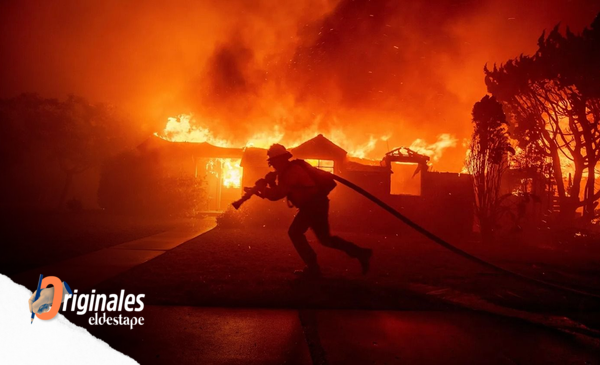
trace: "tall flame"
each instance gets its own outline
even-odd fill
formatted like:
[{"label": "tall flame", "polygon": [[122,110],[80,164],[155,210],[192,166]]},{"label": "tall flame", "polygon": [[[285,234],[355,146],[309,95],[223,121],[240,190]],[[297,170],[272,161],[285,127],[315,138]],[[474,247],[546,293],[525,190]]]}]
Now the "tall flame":
[{"label": "tall flame", "polygon": [[176,117],[169,117],[165,128],[161,134],[155,133],[156,136],[172,142],[194,142],[198,143],[207,142],[216,146],[225,147],[230,147],[230,143],[224,139],[216,138],[210,130],[193,122],[193,116],[190,114],[181,114]]},{"label": "tall flame", "polygon": [[[161,133],[155,133],[156,136],[172,142],[190,142],[199,143],[206,142],[219,147],[236,147],[234,141],[215,136],[213,132],[200,121],[190,114],[182,114],[175,117],[168,118],[166,126]],[[325,133],[330,140],[347,151],[349,157],[363,159],[374,158],[378,161],[382,156],[372,156],[378,142],[387,142],[390,138],[391,134],[373,135],[367,135],[363,141],[358,143],[353,143],[343,130],[333,129]],[[313,137],[321,131],[315,126],[308,126],[299,133],[295,133],[293,140],[276,124],[272,130],[258,132],[249,137],[245,143],[245,147],[252,147],[267,148],[274,143],[284,143],[290,146],[296,146]],[[433,163],[437,162],[447,148],[456,147],[457,139],[449,134],[441,134],[435,143],[428,143],[422,139],[417,139],[412,142],[409,148],[416,152],[430,157]],[[240,165],[240,160],[232,159],[218,159],[220,163],[222,184],[225,187],[233,187],[237,188],[241,187],[242,169]]]}]

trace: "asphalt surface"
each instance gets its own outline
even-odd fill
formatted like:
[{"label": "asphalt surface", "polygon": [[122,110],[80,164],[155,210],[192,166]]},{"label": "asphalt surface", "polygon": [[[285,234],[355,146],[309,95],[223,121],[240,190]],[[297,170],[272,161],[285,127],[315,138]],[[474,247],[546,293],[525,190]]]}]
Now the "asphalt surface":
[{"label": "asphalt surface", "polygon": [[[211,364],[387,364],[395,363],[445,364],[596,364],[600,358],[597,347],[576,337],[528,321],[462,309],[446,293],[469,293],[466,305],[493,298],[507,302],[506,295],[520,303],[528,292],[529,307],[551,311],[539,303],[553,298],[552,293],[540,292],[465,261],[438,247],[416,237],[392,237],[349,234],[344,236],[363,246],[375,249],[371,272],[364,278],[356,261],[338,252],[313,243],[323,267],[324,279],[311,281],[296,279],[291,272],[301,263],[283,231],[261,230],[247,231],[217,228],[188,241],[188,233],[164,234],[168,239],[146,238],[43,268],[46,275],[57,275],[83,291],[95,289],[97,293],[120,293],[145,294],[143,311],[116,313],[125,316],[144,317],[144,325],[130,326],[89,325],[90,312],[80,316],[70,312],[64,313],[69,319],[141,363],[174,364],[194,363]],[[18,278],[28,288],[36,283],[23,274]],[[565,299],[566,309],[570,310],[571,301]]]},{"label": "asphalt surface", "polygon": [[[599,353],[566,335],[518,321],[469,311],[376,311],[354,310],[290,310],[239,308],[210,308],[179,306],[149,306],[142,311],[146,324],[130,329],[126,326],[87,326],[91,333],[106,341],[113,347],[143,364],[461,364],[598,364]],[[75,322],[85,321],[87,316],[80,316]]]}]

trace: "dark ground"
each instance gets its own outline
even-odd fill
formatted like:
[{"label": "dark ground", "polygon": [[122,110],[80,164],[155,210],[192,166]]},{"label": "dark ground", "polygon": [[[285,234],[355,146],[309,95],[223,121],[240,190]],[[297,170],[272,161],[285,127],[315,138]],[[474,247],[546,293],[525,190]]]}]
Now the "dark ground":
[{"label": "dark ground", "polygon": [[[599,302],[541,288],[482,268],[414,234],[396,235],[339,234],[363,246],[374,249],[371,272],[363,277],[357,262],[312,240],[323,269],[324,279],[316,281],[298,280],[291,270],[303,266],[283,230],[261,229],[248,230],[217,228],[97,286],[96,291],[107,293],[121,291],[146,294],[144,314],[151,324],[131,331],[127,328],[87,326],[84,318],[68,314],[69,319],[83,326],[118,349],[144,363],[185,363],[207,359],[208,363],[291,363],[317,363],[326,357],[329,363],[500,363],[592,363],[598,348],[586,341],[526,321],[486,314],[485,308],[472,312],[422,290],[459,292],[473,298],[474,308],[482,301],[531,313],[571,318],[595,328]],[[598,257],[570,247],[566,249],[504,244],[493,249],[474,243],[465,243],[463,248],[498,264],[536,277],[575,282],[582,286],[592,286],[597,278]],[[310,350],[310,359],[298,348],[302,342],[296,333],[300,323]],[[265,358],[270,347],[274,356]]]},{"label": "dark ground", "polygon": [[94,335],[106,341],[114,348],[133,358],[141,364],[296,364],[300,365],[321,364],[499,364],[505,365],[524,364],[598,364],[598,350],[574,340],[571,336],[520,321],[479,312],[459,310],[376,311],[366,310],[306,310],[243,308],[223,308],[150,305],[142,311],[147,323],[132,330],[125,326],[86,326],[86,316],[68,316],[74,322],[87,328]]},{"label": "dark ground", "polygon": [[2,242],[4,247],[0,256],[0,272],[9,276],[20,272],[77,256],[121,243],[151,235],[171,229],[187,220],[173,218],[163,219],[110,214],[100,211],[82,211],[80,212],[35,212],[6,214],[3,218]]},{"label": "dark ground", "polygon": [[[300,280],[292,274],[293,269],[303,267],[284,229],[260,228],[247,229],[219,227],[94,287],[99,293],[145,293],[143,313],[149,324],[132,330],[127,327],[86,325],[87,316],[64,313],[68,318],[138,361],[163,363],[192,362],[200,358],[217,363],[280,363],[294,358],[293,363],[315,363],[326,351],[331,363],[347,363],[349,358],[388,364],[399,360],[434,363],[445,355],[457,363],[471,359],[487,359],[494,363],[543,363],[552,358],[578,363],[597,352],[600,301],[544,288],[482,267],[444,249],[413,232],[393,234],[338,233],[343,237],[374,250],[371,271],[365,276],[361,275],[359,263],[337,251],[323,247],[309,234],[313,246],[318,254],[324,277],[315,281]],[[0,272],[8,275],[170,229],[190,222],[186,220],[150,220],[105,215],[99,212],[88,212],[83,215],[32,216],[29,220],[13,218],[8,235],[14,243],[0,259]],[[541,244],[536,240],[489,245],[452,239],[453,243],[467,251],[501,266],[537,278],[565,284],[596,293],[600,293],[600,256],[595,245]],[[568,333],[584,333],[589,341],[581,343],[568,335],[520,320],[467,311],[464,307],[486,313],[489,305],[539,316],[573,320],[588,327]],[[437,347],[432,353],[421,347],[426,344]],[[315,338],[324,343],[314,348],[311,343]],[[553,346],[555,354],[543,350],[543,346]],[[421,338],[411,342],[412,333]],[[526,344],[528,336],[533,336],[530,345]],[[280,355],[267,356],[270,350]]]},{"label": "dark ground", "polygon": [[[163,254],[149,263],[134,268],[125,273],[103,283],[99,290],[108,291],[123,289],[146,293],[148,304],[173,305],[281,308],[394,309],[445,309],[449,306],[413,289],[420,287],[457,291],[497,305],[531,312],[556,315],[581,320],[593,328],[598,328],[597,317],[600,301],[544,288],[482,267],[450,252],[415,234],[393,236],[346,233],[340,235],[374,251],[371,270],[367,276],[362,276],[357,262],[334,250],[320,246],[314,239],[310,242],[318,253],[324,279],[317,281],[298,280],[292,273],[292,269],[303,267],[284,230],[253,229],[247,230],[218,228]],[[476,243],[460,245],[466,250],[504,267],[541,279],[565,283],[598,293],[600,257],[573,250],[561,250],[509,244],[492,248]]]},{"label": "dark ground", "polygon": [[[282,308],[311,307],[319,308],[410,309],[439,304],[414,293],[414,288],[420,286],[442,290],[448,289],[475,295],[491,303],[521,310],[583,318],[593,327],[600,328],[597,318],[598,300],[547,289],[482,267],[448,251],[412,231],[401,234],[340,233],[340,235],[374,251],[371,272],[365,277],[361,276],[358,263],[341,253],[321,246],[309,233],[310,242],[318,253],[324,276],[323,280],[307,283],[294,277],[291,272],[303,265],[291,244],[284,229],[260,228],[249,229],[217,228],[145,264],[134,268],[102,284],[102,289],[128,288],[147,293],[147,299],[152,304]],[[9,276],[37,267],[171,229],[182,224],[190,224],[190,220],[135,218],[88,211],[80,213],[14,215],[6,218],[5,248],[0,256],[0,272]],[[451,242],[468,252],[501,266],[529,276],[595,293],[600,293],[600,248],[595,245],[559,244],[525,240],[487,245],[472,241],[462,242],[454,237]]]}]

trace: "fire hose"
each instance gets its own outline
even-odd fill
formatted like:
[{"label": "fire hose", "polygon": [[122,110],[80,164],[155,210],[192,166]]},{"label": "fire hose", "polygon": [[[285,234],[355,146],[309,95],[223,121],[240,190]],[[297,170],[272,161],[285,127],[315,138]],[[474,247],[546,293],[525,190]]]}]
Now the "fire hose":
[{"label": "fire hose", "polygon": [[[435,243],[460,256],[483,266],[494,270],[520,279],[524,281],[532,282],[541,286],[583,296],[600,299],[600,295],[588,292],[535,278],[516,272],[507,269],[486,261],[463,250],[451,244],[419,225],[361,187],[335,174],[331,174],[333,179],[348,187],[368,199],[401,221],[405,224]],[[241,199],[232,203],[235,209],[239,209],[240,206],[258,192],[260,188],[256,187],[248,189]]]}]

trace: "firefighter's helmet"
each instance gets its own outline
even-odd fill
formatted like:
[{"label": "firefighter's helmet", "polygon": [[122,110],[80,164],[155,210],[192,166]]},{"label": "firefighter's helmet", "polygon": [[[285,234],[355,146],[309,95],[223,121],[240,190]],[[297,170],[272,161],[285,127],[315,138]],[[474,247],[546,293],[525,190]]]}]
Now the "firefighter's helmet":
[{"label": "firefighter's helmet", "polygon": [[275,144],[271,145],[267,152],[268,159],[266,160],[269,162],[273,161],[275,159],[284,159],[289,160],[292,156],[292,155],[283,145],[279,144]]}]

